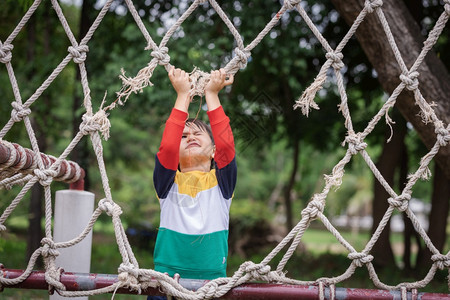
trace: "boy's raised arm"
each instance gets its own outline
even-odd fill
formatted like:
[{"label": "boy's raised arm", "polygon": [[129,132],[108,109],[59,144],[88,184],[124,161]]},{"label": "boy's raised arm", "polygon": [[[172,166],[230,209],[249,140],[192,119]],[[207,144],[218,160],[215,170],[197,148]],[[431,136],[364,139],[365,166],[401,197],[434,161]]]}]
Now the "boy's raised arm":
[{"label": "boy's raised arm", "polygon": [[208,114],[214,139],[216,149],[214,157],[217,167],[216,173],[219,185],[223,195],[227,199],[231,200],[236,183],[237,171],[236,167],[234,139],[230,125],[230,120],[226,115],[220,103],[218,94],[221,89],[227,85],[233,83],[233,76],[229,76],[228,79],[223,69],[218,70],[220,71],[213,71],[211,74],[210,80],[205,89],[205,96],[208,107]]},{"label": "boy's raised arm", "polygon": [[212,111],[221,106],[220,99],[219,101],[218,93],[226,86],[232,84],[234,79],[233,75],[229,75],[228,77],[223,68],[219,70],[216,70],[211,72],[210,80],[205,88],[205,96],[208,108],[208,111]]},{"label": "boy's raised arm", "polygon": [[189,93],[190,87],[189,74],[184,71],[180,69],[176,69],[172,66],[168,73],[171,82],[174,88],[177,93],[177,98],[175,103],[174,108],[187,113],[190,102],[190,98]]},{"label": "boy's raised arm", "polygon": [[166,123],[158,153],[156,156],[155,169],[153,175],[153,180],[156,192],[159,198],[165,198],[173,183],[176,172],[179,162],[179,147],[188,113],[187,113],[190,101],[189,96],[189,90],[190,86],[188,74],[181,70],[172,67],[169,73],[169,77],[175,90],[177,93],[177,98],[171,113]]},{"label": "boy's raised arm", "polygon": [[190,87],[189,76],[185,71],[172,67],[169,72],[169,78],[174,88],[177,93],[177,97],[173,109],[166,123],[159,150],[157,154],[157,157],[162,166],[171,170],[176,170],[179,162],[179,147],[183,131],[188,114],[187,113],[190,101],[189,96],[189,91]]},{"label": "boy's raised arm", "polygon": [[235,153],[234,140],[230,125],[229,124],[229,119],[226,115],[221,105],[218,94],[224,87],[233,83],[233,76],[228,76],[223,69],[214,71],[212,70],[210,80],[205,88],[205,96],[208,108],[208,114],[215,143],[216,149],[214,160],[215,160],[219,169],[223,168],[229,164],[234,159]]}]

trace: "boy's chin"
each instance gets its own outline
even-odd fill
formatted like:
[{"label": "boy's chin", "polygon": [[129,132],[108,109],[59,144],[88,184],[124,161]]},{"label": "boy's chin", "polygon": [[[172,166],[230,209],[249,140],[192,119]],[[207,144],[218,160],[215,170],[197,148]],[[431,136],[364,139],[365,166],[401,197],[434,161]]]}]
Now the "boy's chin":
[{"label": "boy's chin", "polygon": [[196,155],[193,153],[190,154],[192,155],[185,157],[180,157],[180,163],[182,163],[184,165],[194,166],[198,165],[202,165],[203,163],[211,161],[211,158],[200,153],[201,154]]},{"label": "boy's chin", "polygon": [[196,158],[202,160],[208,157],[209,156],[205,154],[205,150],[199,147],[193,147],[187,150],[189,150],[189,151],[185,153],[184,158],[189,159],[194,159]]}]

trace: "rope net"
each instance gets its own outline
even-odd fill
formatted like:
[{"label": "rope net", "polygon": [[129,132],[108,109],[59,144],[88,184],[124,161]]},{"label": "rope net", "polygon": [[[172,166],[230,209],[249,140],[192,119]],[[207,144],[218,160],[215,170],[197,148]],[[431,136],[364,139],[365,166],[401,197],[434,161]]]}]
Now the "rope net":
[{"label": "rope net", "polygon": [[[204,299],[222,296],[235,286],[251,281],[304,285],[333,286],[351,277],[357,268],[366,267],[376,288],[390,290],[401,290],[405,296],[407,290],[422,288],[432,280],[437,270],[450,269],[450,254],[440,253],[433,244],[416,216],[409,207],[413,186],[419,179],[431,176],[428,166],[441,147],[447,146],[450,140],[450,126],[438,119],[432,107],[423,97],[419,87],[417,70],[445,27],[450,15],[450,0],[445,0],[442,14],[429,34],[423,48],[412,67],[408,69],[402,58],[383,12],[381,0],[366,0],[363,8],[345,36],[334,50],[329,44],[312,21],[298,0],[286,0],[266,25],[248,45],[244,45],[240,34],[215,0],[195,0],[165,34],[159,44],[154,43],[131,0],[125,0],[125,4],[145,39],[152,58],[146,67],[140,70],[134,78],[128,77],[122,72],[123,87],[118,93],[117,100],[97,111],[93,111],[85,62],[89,49],[88,44],[114,0],[107,0],[85,36],[79,43],[72,32],[57,0],[51,0],[52,6],[60,21],[71,44],[67,54],[48,77],[29,98],[23,101],[11,61],[14,40],[41,3],[41,0],[35,0],[13,31],[4,41],[0,41],[0,62],[5,65],[14,94],[10,119],[0,131],[1,146],[12,147],[3,138],[15,123],[24,123],[36,161],[35,170],[16,180],[17,172],[7,163],[0,165],[0,188],[7,188],[14,184],[23,184],[22,189],[0,216],[0,230],[6,230],[4,223],[33,185],[37,183],[43,186],[45,193],[45,238],[41,241],[42,245],[33,253],[23,274],[11,280],[0,276],[0,286],[14,285],[24,281],[30,274],[38,258],[42,256],[45,266],[45,278],[49,286],[64,296],[84,296],[112,292],[120,288],[127,288],[139,292],[149,287],[158,288],[165,293],[181,299]],[[339,110],[344,117],[347,135],[342,145],[347,145],[346,153],[329,174],[325,176],[325,186],[321,192],[315,194],[301,213],[302,219],[271,252],[259,263],[245,261],[231,277],[214,279],[195,292],[185,289],[175,279],[151,269],[140,268],[126,235],[120,217],[122,209],[113,199],[102,151],[102,137],[108,140],[110,124],[107,112],[119,104],[123,104],[131,95],[152,84],[150,80],[156,67],[161,64],[167,71],[170,67],[170,57],[166,45],[173,34],[197,7],[208,3],[218,14],[234,37],[236,46],[233,57],[225,67],[227,73],[233,74],[245,67],[252,51],[275,25],[284,13],[298,13],[324,48],[326,60],[313,82],[296,102],[294,106],[307,116],[311,109],[319,109],[313,98],[333,71],[341,100]],[[342,51],[359,26],[368,14],[375,14],[380,21],[401,71],[400,83],[362,133],[354,131],[341,69],[344,67]],[[367,145],[364,140],[384,116],[387,123],[392,122],[388,114],[396,102],[397,97],[405,88],[413,92],[424,122],[434,126],[437,137],[435,144],[422,159],[416,171],[409,176],[407,183],[401,194],[397,194],[382,176],[365,149]],[[51,182],[61,175],[57,172],[75,146],[85,136],[89,136],[98,162],[104,193],[84,231],[76,238],[63,242],[54,242],[52,236],[52,207]],[[375,232],[362,251],[358,252],[339,232],[323,213],[328,193],[341,185],[345,168],[354,155],[361,155],[367,165],[390,196],[388,200],[389,206]],[[32,105],[68,64],[72,60],[78,64],[83,88],[85,112],[78,132],[62,153],[47,164],[41,155],[30,117]],[[103,212],[111,217],[122,262],[118,268],[118,281],[110,287],[87,291],[67,291],[59,279],[60,269],[54,262],[59,250],[79,243],[91,231],[96,220]],[[371,250],[395,210],[405,212],[431,252],[433,264],[423,280],[388,285],[379,279],[372,263]],[[345,272],[335,277],[325,277],[310,281],[302,281],[287,277],[283,269],[296,249],[309,225],[314,219],[319,219],[348,252],[349,266]],[[195,83],[191,95],[202,95],[209,74],[197,70],[191,76]],[[287,250],[274,270],[269,266],[269,262],[288,245]]]}]

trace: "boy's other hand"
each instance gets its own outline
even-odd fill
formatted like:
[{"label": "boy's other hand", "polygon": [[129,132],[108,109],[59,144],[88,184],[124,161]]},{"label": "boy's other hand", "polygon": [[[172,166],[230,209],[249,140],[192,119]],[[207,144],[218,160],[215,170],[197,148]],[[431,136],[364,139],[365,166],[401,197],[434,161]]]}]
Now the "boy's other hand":
[{"label": "boy's other hand", "polygon": [[211,93],[218,94],[220,90],[224,87],[233,83],[234,79],[233,75],[227,75],[224,70],[225,69],[221,69],[219,70],[215,70],[211,72],[210,80],[209,81],[205,88],[205,94],[207,93]]},{"label": "boy's other hand", "polygon": [[184,95],[188,96],[191,86],[191,84],[189,78],[189,74],[187,73],[183,70],[172,66],[168,73],[169,77],[170,80],[175,90],[179,96]]}]

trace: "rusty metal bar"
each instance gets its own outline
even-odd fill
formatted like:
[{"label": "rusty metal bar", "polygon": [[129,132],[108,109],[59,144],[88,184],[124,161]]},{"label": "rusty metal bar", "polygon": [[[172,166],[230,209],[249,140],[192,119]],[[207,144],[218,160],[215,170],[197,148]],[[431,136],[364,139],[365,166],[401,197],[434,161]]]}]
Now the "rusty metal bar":
[{"label": "rusty metal bar", "polygon": [[[85,171],[75,162],[67,160],[63,160],[58,169],[58,175],[53,179],[70,183],[70,189],[84,190],[84,183]],[[8,166],[6,170],[17,168],[21,161],[24,152],[26,156],[26,162],[15,171],[26,174],[32,173],[36,165],[35,158],[35,153],[30,149],[24,148],[15,143],[9,143],[14,146],[16,156],[15,161]],[[8,162],[13,154],[11,148],[0,142],[0,165]],[[48,168],[57,160],[54,157],[41,153],[41,157],[45,167]],[[81,172],[77,179],[76,168],[79,168]],[[70,170],[69,174],[66,174],[68,169]],[[64,175],[65,179],[62,179]]]},{"label": "rusty metal bar", "polygon": [[84,181],[85,173],[84,169],[81,169],[82,174],[81,178],[76,181],[69,184],[69,189],[73,190],[77,190],[84,191],[85,183]]},{"label": "rusty metal bar", "polygon": [[[290,300],[291,299],[319,299],[319,286],[288,285],[260,283],[246,283],[231,290],[220,299],[228,300],[247,299],[253,300],[276,299]],[[98,289],[110,286],[118,281],[117,275],[62,272],[60,280],[66,287],[68,291],[82,291]],[[368,289],[336,288],[335,293],[335,299],[344,300],[369,299],[377,300],[380,299],[401,299],[401,291],[392,291]],[[39,289],[48,290],[48,285],[45,279],[45,273],[42,271],[33,271],[28,278],[19,284],[10,286],[2,286],[6,288]],[[406,299],[436,300],[450,300],[450,294],[434,293],[413,293],[409,291]],[[186,279],[180,278],[179,283],[187,289],[195,291],[204,285],[208,281],[202,280]],[[24,270],[19,270],[0,268],[0,273],[2,277],[11,279],[16,278],[23,274]],[[156,288],[150,288],[141,293],[147,295],[164,295]],[[116,293],[123,294],[135,294],[137,292],[122,288],[117,290]],[[325,298],[330,300],[330,289],[326,286],[325,291]]]}]

